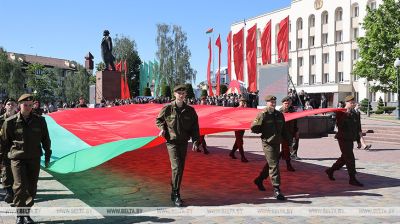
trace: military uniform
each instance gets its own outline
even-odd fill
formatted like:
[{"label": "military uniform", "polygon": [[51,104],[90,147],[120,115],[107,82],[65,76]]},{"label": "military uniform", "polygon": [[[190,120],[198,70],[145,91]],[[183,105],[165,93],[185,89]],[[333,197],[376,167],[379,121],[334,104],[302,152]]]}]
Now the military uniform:
[{"label": "military uniform", "polygon": [[[282,149],[281,153],[282,159],[286,160],[287,166],[287,170],[292,172],[296,170],[291,166],[291,154],[293,153],[293,149],[292,152],[289,148],[289,144],[288,141],[284,140],[282,142]],[[297,120],[295,119],[284,123],[287,131],[290,138],[291,139],[295,138],[297,131],[298,133]],[[289,107],[286,112],[282,106],[279,111],[283,113],[291,113],[295,112],[293,108],[294,107]],[[282,99],[282,103],[292,100],[291,99],[290,97],[286,97]]]},{"label": "military uniform", "polygon": [[[0,143],[0,161],[2,166],[1,167],[1,175],[3,188],[4,188],[9,196],[9,197],[5,196],[5,201],[9,203],[12,202],[13,193],[12,189],[13,181],[13,177],[11,169],[11,162],[7,155],[7,151],[5,149],[3,140],[1,138]],[[4,114],[0,116],[0,130],[7,117],[6,114]],[[1,129],[0,134],[0,139],[3,132]]]},{"label": "military uniform", "polygon": [[[243,130],[239,130],[234,132],[235,134],[235,142],[233,146],[232,150],[229,155],[232,159],[236,159],[235,154],[236,150],[239,150],[241,157],[241,161],[244,162],[248,162],[248,161],[244,154],[244,150],[243,147],[244,143],[243,138],[245,131]],[[247,100],[243,97],[239,100],[245,103],[246,101]],[[247,104],[242,104],[245,105]],[[244,105],[243,107],[245,107]]]},{"label": "military uniform", "polygon": [[[198,144],[199,138],[199,127],[197,114],[193,107],[190,106],[185,103],[180,107],[178,107],[175,101],[163,107],[156,119],[156,124],[159,129],[165,132],[164,136],[166,140],[166,145],[168,150],[172,172],[172,179],[171,183],[172,187],[171,200],[180,199],[180,188],[182,180],[185,163],[188,141],[191,137],[194,144]],[[181,90],[186,91],[184,86],[181,85],[174,88],[174,93]]]},{"label": "military uniform", "polygon": [[[51,154],[51,143],[46,122],[44,118],[31,112],[28,117],[23,118],[22,111],[5,120],[2,130],[2,139],[4,142],[4,151],[8,151],[8,157],[11,161],[11,168],[14,180],[13,186],[14,194],[14,204],[17,208],[24,207],[32,207],[34,203],[34,199],[37,191],[37,185],[40,168],[40,159],[42,155],[42,147],[45,152],[45,163],[48,164]],[[23,94],[17,102],[32,101],[32,96],[28,94]],[[21,218],[28,218],[30,216],[23,216],[17,209],[17,223],[23,223],[25,221],[19,222]]]},{"label": "military uniform", "polygon": [[[330,168],[325,171],[327,173],[330,180],[336,180],[333,176],[334,171],[338,170],[346,165],[348,173],[350,179],[349,184],[357,186],[363,186],[355,177],[356,172],[355,165],[355,159],[353,151],[353,142],[357,140],[359,136],[359,125],[360,127],[358,116],[355,111],[352,109],[348,111],[343,113],[337,113],[336,118],[336,122],[338,129],[338,131],[335,137],[338,141],[341,152],[341,156]],[[345,100],[348,102],[354,100],[354,96],[347,96]]]},{"label": "military uniform", "polygon": [[[267,162],[257,178],[254,180],[255,184],[259,187],[259,190],[266,190],[262,184],[263,180],[270,176],[271,181],[274,188],[275,196],[280,200],[284,200],[284,196],[280,192],[279,186],[280,186],[279,158],[280,148],[280,144],[284,138],[290,145],[292,141],[285,127],[285,120],[283,114],[273,108],[272,109],[267,107],[264,111],[258,114],[256,118],[253,122],[251,128],[252,132],[257,133],[261,133],[261,137],[263,149]],[[265,98],[267,102],[272,100],[276,101],[276,97],[269,95]]]}]

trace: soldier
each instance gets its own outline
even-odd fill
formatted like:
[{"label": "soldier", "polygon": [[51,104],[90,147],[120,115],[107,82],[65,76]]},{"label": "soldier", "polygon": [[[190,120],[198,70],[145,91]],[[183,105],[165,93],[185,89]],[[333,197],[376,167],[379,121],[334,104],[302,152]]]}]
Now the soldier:
[{"label": "soldier", "polygon": [[[287,169],[289,171],[294,172],[295,170],[291,164],[291,154],[295,150],[289,150],[289,146],[287,141],[283,140],[282,143],[282,150],[281,154],[282,158],[286,161]],[[299,135],[298,130],[297,123],[297,119],[286,122],[285,121],[285,126],[291,139],[295,138],[295,136]],[[292,106],[291,108],[291,98],[287,96],[282,99],[282,106],[279,111],[283,113],[291,113],[295,112],[293,108]]]},{"label": "soldier", "polygon": [[[233,146],[232,150],[229,155],[232,159],[236,159],[235,154],[235,153],[238,148],[241,156],[241,161],[244,162],[248,162],[244,154],[243,143],[243,138],[245,131],[243,130],[237,130],[239,131],[235,131],[235,142]],[[246,98],[242,97],[240,99],[239,106],[237,107],[242,108],[246,107]]]},{"label": "soldier", "polygon": [[355,176],[356,172],[355,165],[355,159],[353,151],[353,142],[357,140],[359,133],[359,125],[360,127],[358,116],[354,110],[355,104],[354,100],[354,96],[347,96],[345,99],[345,106],[346,112],[342,113],[337,113],[336,120],[338,131],[335,137],[338,141],[341,152],[341,156],[332,166],[332,167],[325,170],[330,180],[334,181],[335,179],[333,175],[335,171],[346,165],[349,177],[349,184],[362,187],[364,185],[358,181]]},{"label": "soldier", "polygon": [[174,95],[176,100],[164,106],[156,119],[156,124],[160,131],[159,135],[165,138],[171,165],[172,175],[172,179],[171,184],[172,188],[171,199],[175,206],[179,207],[184,206],[180,196],[180,187],[182,180],[185,163],[188,141],[191,136],[193,144],[192,150],[195,151],[199,148],[199,130],[198,117],[194,108],[183,102],[186,96],[186,85],[179,85],[174,88]]},{"label": "soldier", "polygon": [[29,215],[30,209],[33,205],[37,190],[37,186],[40,168],[40,160],[43,148],[45,152],[45,166],[48,168],[51,154],[51,144],[46,122],[44,118],[36,114],[32,113],[33,99],[32,95],[28,94],[23,94],[18,100],[20,107],[20,112],[6,120],[3,125],[2,130],[2,138],[5,147],[1,150],[8,152],[8,157],[11,161],[11,168],[14,181],[13,185],[14,197],[13,203],[17,208],[17,224],[24,223],[34,223]]},{"label": "soldier", "polygon": [[265,187],[263,185],[263,181],[270,175],[271,182],[274,189],[274,197],[278,200],[285,200],[284,196],[280,190],[280,180],[279,161],[280,145],[282,138],[286,140],[289,146],[289,150],[291,150],[292,139],[290,137],[285,127],[285,120],[283,114],[275,109],[276,103],[276,97],[268,94],[265,98],[267,105],[264,111],[258,114],[256,118],[253,122],[251,126],[252,132],[257,133],[261,133],[261,138],[264,152],[267,162],[257,178],[254,181],[260,191],[265,191]]},{"label": "soldier", "polygon": [[87,103],[86,105],[85,100],[83,96],[82,95],[79,99],[79,104],[75,107],[78,108],[88,108]]},{"label": "soldier", "polygon": [[[4,144],[2,140],[0,138],[0,156],[2,184],[6,192],[4,199],[5,202],[10,203],[13,201],[14,194],[12,188],[13,182],[13,178],[11,169],[11,165],[10,161],[7,156],[7,152],[3,150]],[[4,114],[0,116],[0,130],[2,126],[6,119],[14,115],[17,111],[16,112],[17,107],[16,102],[14,99],[10,98],[5,101],[5,110],[6,110]],[[0,131],[0,137],[1,135],[3,131]]]}]

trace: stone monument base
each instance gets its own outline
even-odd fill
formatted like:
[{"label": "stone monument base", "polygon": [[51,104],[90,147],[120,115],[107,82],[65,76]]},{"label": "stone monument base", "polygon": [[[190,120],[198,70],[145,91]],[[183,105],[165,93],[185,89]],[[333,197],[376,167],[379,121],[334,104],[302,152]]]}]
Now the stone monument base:
[{"label": "stone monument base", "polygon": [[100,103],[102,99],[113,101],[113,100],[121,98],[121,73],[116,71],[97,71],[96,74],[96,103]]}]

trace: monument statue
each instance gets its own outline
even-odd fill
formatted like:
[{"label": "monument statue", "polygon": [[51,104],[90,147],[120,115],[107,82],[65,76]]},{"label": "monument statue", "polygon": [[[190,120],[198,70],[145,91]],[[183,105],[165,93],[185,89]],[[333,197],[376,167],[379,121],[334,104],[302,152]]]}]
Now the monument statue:
[{"label": "monument statue", "polygon": [[103,35],[104,36],[101,43],[101,47],[102,57],[105,64],[105,70],[109,70],[109,66],[111,66],[111,70],[113,71],[117,70],[115,68],[114,62],[115,58],[112,54],[112,40],[110,36],[108,35],[110,34],[108,30],[104,30]]}]

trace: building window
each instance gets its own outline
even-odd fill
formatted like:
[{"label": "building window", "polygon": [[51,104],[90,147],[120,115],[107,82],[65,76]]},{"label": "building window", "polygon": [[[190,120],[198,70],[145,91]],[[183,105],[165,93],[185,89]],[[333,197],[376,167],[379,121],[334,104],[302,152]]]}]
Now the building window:
[{"label": "building window", "polygon": [[289,46],[289,50],[291,50],[291,41],[289,41],[288,48]]},{"label": "building window", "polygon": [[342,9],[338,9],[336,12],[336,21],[342,21],[342,17],[343,13]]},{"label": "building window", "polygon": [[322,36],[322,44],[327,44],[328,42],[328,33],[323,33]]},{"label": "building window", "polygon": [[299,19],[297,23],[297,30],[302,30],[303,26],[302,27],[303,22],[302,24],[302,19]]},{"label": "building window", "polygon": [[343,72],[338,72],[339,83],[340,82],[344,82],[344,76]]},{"label": "building window", "polygon": [[322,16],[322,24],[328,24],[328,14],[326,11]]},{"label": "building window", "polygon": [[260,51],[262,51],[261,47],[257,47],[257,57],[261,57],[262,52]]},{"label": "building window", "polygon": [[316,82],[316,76],[317,75],[313,74],[310,76],[310,85],[314,85]]},{"label": "building window", "polygon": [[343,35],[342,31],[336,31],[336,42],[342,42],[342,39]]},{"label": "building window", "polygon": [[389,92],[388,95],[388,102],[397,102],[397,93]]},{"label": "building window", "polygon": [[302,47],[302,39],[300,38],[298,39],[297,40],[297,49],[301,49]]},{"label": "building window", "polygon": [[328,53],[324,53],[323,56],[323,63],[325,64],[329,63],[329,54]]},{"label": "building window", "polygon": [[315,55],[311,55],[313,56],[310,56],[310,63],[311,65],[315,65],[316,63],[316,59]]},{"label": "building window", "polygon": [[290,68],[292,65],[292,59],[291,60],[290,58],[288,62]]},{"label": "building window", "polygon": [[358,81],[359,77],[357,74],[353,74],[353,81]]},{"label": "building window", "polygon": [[358,17],[359,15],[359,6],[355,6],[353,10],[353,17]]},{"label": "building window", "polygon": [[359,51],[360,50],[356,49],[351,50],[353,51],[353,60],[357,60],[359,57]]},{"label": "building window", "polygon": [[323,83],[329,83],[329,73],[324,73],[323,76]]},{"label": "building window", "polygon": [[298,76],[298,85],[302,85],[303,83],[303,76]]},{"label": "building window", "polygon": [[337,59],[339,62],[344,60],[344,56],[343,51],[339,51],[338,53],[337,51]]},{"label": "building window", "polygon": [[376,3],[377,2],[373,1],[369,3],[369,6],[371,10],[375,10],[376,8]]},{"label": "building window", "polygon": [[315,37],[314,36],[310,36],[309,39],[309,45],[310,47],[314,47],[315,43]]},{"label": "building window", "polygon": [[315,16],[311,16],[310,19],[309,24],[310,28],[313,27],[315,27]]},{"label": "building window", "polygon": [[359,29],[357,28],[353,28],[353,40],[356,40],[359,36]]},{"label": "building window", "polygon": [[300,57],[298,59],[298,66],[301,67],[303,66],[303,59],[304,58]]}]

